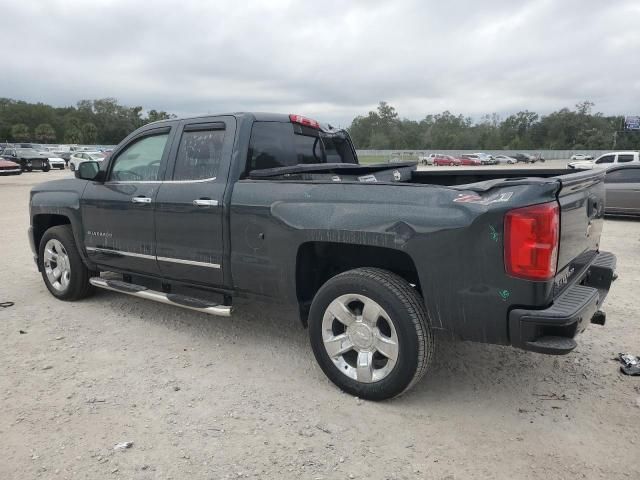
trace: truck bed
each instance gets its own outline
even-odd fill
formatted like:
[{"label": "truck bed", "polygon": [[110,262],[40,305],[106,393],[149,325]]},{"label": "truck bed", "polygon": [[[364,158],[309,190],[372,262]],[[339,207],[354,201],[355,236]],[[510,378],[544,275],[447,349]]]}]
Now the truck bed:
[{"label": "truck bed", "polygon": [[516,168],[506,169],[495,169],[491,168],[469,169],[462,168],[417,170],[417,164],[413,162],[401,162],[363,165],[355,164],[321,164],[299,165],[254,171],[250,172],[250,178],[258,180],[325,181],[355,181],[367,183],[374,182],[393,182],[449,186],[457,186],[504,179],[512,180],[517,179],[547,178],[578,173],[575,169]]},{"label": "truck bed", "polygon": [[569,174],[574,174],[578,172],[573,169],[556,169],[526,168],[496,169],[486,168],[480,169],[456,169],[439,170],[435,169],[425,170],[414,170],[412,173],[410,183],[414,183],[449,186],[462,185],[499,179],[521,179],[529,177],[546,178]]}]

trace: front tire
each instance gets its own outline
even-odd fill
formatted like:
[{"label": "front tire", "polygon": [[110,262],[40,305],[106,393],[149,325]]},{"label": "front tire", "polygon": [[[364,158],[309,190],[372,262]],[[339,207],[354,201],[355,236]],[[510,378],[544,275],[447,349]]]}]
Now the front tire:
[{"label": "front tire", "polygon": [[313,300],[309,316],[309,332],[311,345],[317,361],[328,378],[345,392],[368,400],[384,400],[401,394],[413,386],[427,371],[434,349],[434,340],[422,299],[406,280],[391,272],[376,268],[358,268],[338,275],[327,281],[320,289]]},{"label": "front tire", "polygon": [[74,172],[75,170],[75,165],[73,163],[69,163],[69,167],[70,171]]},{"label": "front tire", "polygon": [[92,294],[94,289],[89,280],[91,273],[84,264],[77,249],[70,224],[48,228],[41,240],[39,247],[38,264],[45,284],[52,295],[59,299],[72,301],[84,298]]},{"label": "front tire", "polygon": [[51,168],[50,165],[46,164],[48,165],[43,166],[42,170],[43,172],[47,172],[50,171]]}]

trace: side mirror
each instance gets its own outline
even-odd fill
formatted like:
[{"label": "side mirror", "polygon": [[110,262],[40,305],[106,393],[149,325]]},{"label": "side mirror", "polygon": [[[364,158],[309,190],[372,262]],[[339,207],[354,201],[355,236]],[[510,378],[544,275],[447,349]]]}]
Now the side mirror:
[{"label": "side mirror", "polygon": [[102,172],[100,170],[100,163],[95,161],[86,161],[79,164],[75,172],[75,177],[84,180],[88,180],[101,181],[103,176]]}]

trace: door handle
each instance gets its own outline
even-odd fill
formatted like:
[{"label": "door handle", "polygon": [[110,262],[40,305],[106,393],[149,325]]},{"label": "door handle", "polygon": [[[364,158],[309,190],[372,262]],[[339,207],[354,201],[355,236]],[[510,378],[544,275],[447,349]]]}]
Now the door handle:
[{"label": "door handle", "polygon": [[193,200],[193,206],[206,207],[215,206],[219,205],[217,200],[205,199],[197,199]]},{"label": "door handle", "polygon": [[140,196],[136,196],[138,197],[134,197],[130,200],[134,203],[150,204],[152,201],[152,199],[148,197]]}]

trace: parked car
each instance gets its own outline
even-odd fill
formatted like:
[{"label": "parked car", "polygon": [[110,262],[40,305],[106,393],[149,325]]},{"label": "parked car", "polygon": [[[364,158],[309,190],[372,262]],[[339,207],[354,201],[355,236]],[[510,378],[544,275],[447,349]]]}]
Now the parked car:
[{"label": "parked car", "polygon": [[615,274],[616,256],[599,249],[604,210],[604,171],[593,170],[564,174],[558,170],[418,171],[414,162],[361,166],[347,132],[298,115],[240,113],[149,123],[127,136],[105,162],[80,162],[74,178],[40,184],[31,189],[29,241],[46,289],[57,299],[72,301],[88,296],[96,287],[214,315],[230,316],[236,297],[278,302],[282,316],[293,311],[308,328],[312,350],[322,370],[340,389],[362,398],[379,400],[402,394],[428,370],[439,333],[472,341],[500,344],[548,354],[567,354],[578,346],[574,337],[592,323],[604,323],[603,303]]},{"label": "parked car", "polygon": [[640,215],[640,164],[630,164],[626,165],[618,165],[607,169],[605,179],[606,201],[605,211],[607,214],[626,215]]},{"label": "parked car", "polygon": [[89,161],[95,161],[100,162],[104,160],[105,156],[101,152],[95,151],[76,151],[71,154],[69,162],[69,169],[74,172],[82,162]]},{"label": "parked car", "polygon": [[433,159],[433,166],[457,166],[461,165],[461,161],[453,156],[438,154]]},{"label": "parked car", "polygon": [[464,154],[458,157],[457,157],[461,164],[461,165],[470,166],[478,166],[482,165],[482,163],[480,159],[477,155],[469,154]]},{"label": "parked car", "polygon": [[0,156],[4,150],[10,148],[14,148],[16,147],[12,144],[0,144]]},{"label": "parked car", "polygon": [[68,166],[72,152],[71,150],[63,150],[57,149],[59,150],[54,151],[54,153],[58,158],[62,158],[67,166]]},{"label": "parked car", "polygon": [[0,157],[0,175],[9,175],[14,174],[19,175],[22,173],[22,169],[19,164],[10,160]]},{"label": "parked car", "polygon": [[593,160],[593,156],[586,154],[574,153],[570,158],[570,160],[580,161],[589,160]]},{"label": "parked car", "polygon": [[[60,157],[56,156],[48,156],[49,163],[52,169],[53,168],[63,170],[65,169],[66,163],[64,159]],[[48,155],[53,155],[50,151]]]},{"label": "parked car", "polygon": [[465,165],[483,165],[482,160],[479,155],[475,154],[463,154],[460,158],[462,164]]},{"label": "parked car", "polygon": [[572,162],[567,165],[571,168],[580,169],[609,168],[615,165],[640,162],[639,152],[635,151],[623,151],[619,152],[613,152],[604,154],[592,161],[582,161]]},{"label": "parked car", "polygon": [[49,171],[51,167],[46,156],[32,148],[12,148],[8,148],[3,151],[2,156],[7,159],[19,164],[23,171],[31,171],[35,169],[41,170],[45,172]]},{"label": "parked car", "polygon": [[498,163],[494,158],[492,155],[484,153],[474,153],[480,158],[482,166],[483,165],[493,165]]},{"label": "parked car", "polygon": [[497,155],[493,158],[500,164],[513,164],[518,163],[516,159],[512,157],[504,155]]},{"label": "parked car", "polygon": [[515,159],[517,163],[534,163],[534,161],[530,155],[522,153],[517,153],[510,156]]},{"label": "parked car", "polygon": [[435,157],[440,154],[434,153],[433,153],[426,155],[422,155],[418,157],[419,161],[424,165],[433,165]]}]

